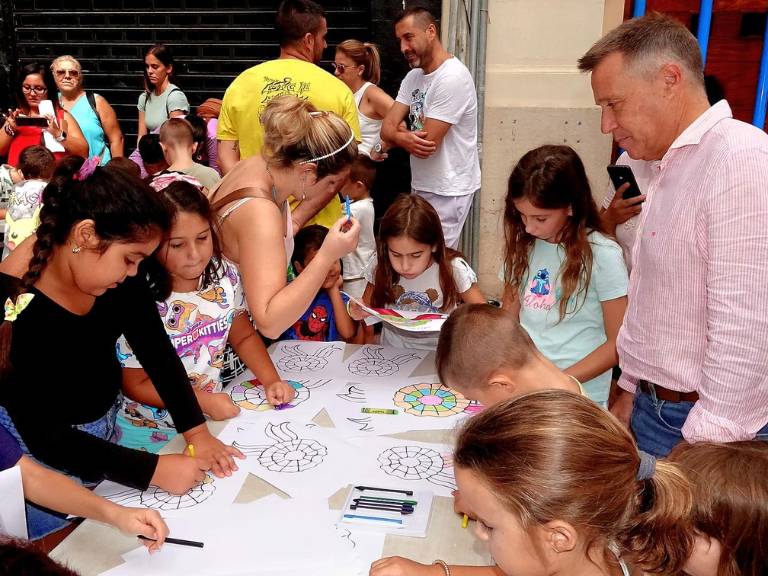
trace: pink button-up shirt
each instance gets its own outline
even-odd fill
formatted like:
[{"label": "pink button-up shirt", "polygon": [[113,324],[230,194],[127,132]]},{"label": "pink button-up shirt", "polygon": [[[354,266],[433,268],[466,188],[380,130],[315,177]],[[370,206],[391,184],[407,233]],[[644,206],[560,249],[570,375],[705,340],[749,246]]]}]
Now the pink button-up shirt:
[{"label": "pink button-up shirt", "polygon": [[688,441],[732,441],[752,438],[768,421],[768,134],[734,118],[724,99],[706,111],[678,137],[660,161],[649,163],[652,172],[633,250],[633,268],[630,281],[628,310],[617,343],[623,375],[619,385],[632,392],[638,379],[644,379],[675,391],[697,391],[700,398],[689,414],[681,432]]}]

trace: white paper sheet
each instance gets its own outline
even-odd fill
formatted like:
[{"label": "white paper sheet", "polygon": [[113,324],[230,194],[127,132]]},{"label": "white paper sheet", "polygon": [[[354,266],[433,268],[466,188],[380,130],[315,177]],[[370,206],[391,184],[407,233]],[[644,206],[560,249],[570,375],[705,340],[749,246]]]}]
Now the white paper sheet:
[{"label": "white paper sheet", "polygon": [[288,419],[282,412],[274,412],[272,419],[266,422],[252,423],[232,420],[217,437],[226,444],[232,444],[249,456],[246,465],[249,471],[293,497],[328,497],[353,480],[357,471],[356,463],[361,460],[364,452],[340,439],[339,435],[331,429],[323,428],[315,424]]},{"label": "white paper sheet", "polygon": [[[348,435],[373,434],[377,435],[398,433],[414,430],[449,430],[482,408],[475,402],[471,402],[459,393],[442,385],[435,379],[419,379],[403,380],[397,379],[378,383],[364,382],[346,382],[337,387],[337,392],[329,396],[326,402],[326,410],[339,431]],[[398,414],[387,414],[365,413],[364,409],[396,410]]]},{"label": "white paper sheet", "polygon": [[266,421],[275,417],[275,413],[284,413],[295,419],[302,419],[309,420],[324,408],[328,398],[333,395],[333,391],[337,386],[333,379],[317,376],[298,378],[289,378],[288,381],[294,389],[296,394],[293,400],[277,410],[267,402],[263,386],[249,370],[235,379],[225,390],[230,396],[235,404],[239,406],[241,410],[235,420],[254,422]]},{"label": "white paper sheet", "polygon": [[26,522],[25,507],[22,479],[20,466],[16,466],[0,472],[0,533],[15,538],[27,539],[28,535]]},{"label": "white paper sheet", "polygon": [[456,488],[452,458],[453,447],[443,444],[435,444],[375,436],[349,438],[348,443],[365,448],[365,459],[361,464],[364,468],[363,473],[355,479],[355,485],[364,485],[378,487],[394,487],[411,490],[431,490],[435,495],[450,497]]},{"label": "white paper sheet", "polygon": [[425,333],[439,333],[449,314],[415,312],[411,311],[386,308],[373,308],[366,305],[363,301],[343,292],[348,298],[359,306],[366,312],[377,319],[405,331]]},{"label": "white paper sheet", "polygon": [[338,571],[337,560],[350,563],[354,557],[346,544],[341,540],[329,517],[327,507],[319,500],[284,500],[272,496],[250,504],[235,504],[198,514],[193,518],[172,518],[167,520],[172,536],[205,542],[202,549],[168,544],[158,553],[150,555],[140,547],[124,555],[125,564],[106,573],[111,576],[158,575],[168,576],[231,575],[292,576],[302,574],[317,574],[323,576],[354,576],[351,572]]},{"label": "white paper sheet", "polygon": [[351,381],[368,382],[383,382],[409,378],[414,371],[420,366],[422,361],[429,355],[429,351],[425,350],[396,348],[376,345],[363,345],[345,360],[341,378]]},{"label": "white paper sheet", "polygon": [[198,514],[202,511],[214,509],[231,504],[239,492],[247,474],[246,460],[237,460],[239,470],[228,477],[218,478],[209,472],[204,481],[190,490],[185,495],[173,495],[155,486],[150,486],[147,490],[142,491],[109,481],[104,481],[95,488],[95,493],[123,506],[152,508],[158,510],[163,516],[186,517]]},{"label": "white paper sheet", "polygon": [[310,378],[332,378],[338,375],[343,359],[345,346],[344,342],[317,342],[290,340],[276,343],[271,349],[270,355],[279,374],[286,379],[300,380]]}]

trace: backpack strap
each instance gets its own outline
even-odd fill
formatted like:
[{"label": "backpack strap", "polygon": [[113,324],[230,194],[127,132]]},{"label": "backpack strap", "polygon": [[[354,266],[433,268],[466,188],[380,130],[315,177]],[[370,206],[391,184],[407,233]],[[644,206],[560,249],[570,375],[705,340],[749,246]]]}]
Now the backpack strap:
[{"label": "backpack strap", "polygon": [[166,99],[166,115],[167,119],[170,115],[169,106],[169,101],[170,97],[174,92],[178,91],[179,92],[183,92],[178,87],[174,87],[168,94],[167,98]]},{"label": "backpack strap", "polygon": [[96,98],[96,94],[90,91],[86,91],[86,98],[89,105],[96,115],[99,126],[103,133],[103,124],[97,107]]}]

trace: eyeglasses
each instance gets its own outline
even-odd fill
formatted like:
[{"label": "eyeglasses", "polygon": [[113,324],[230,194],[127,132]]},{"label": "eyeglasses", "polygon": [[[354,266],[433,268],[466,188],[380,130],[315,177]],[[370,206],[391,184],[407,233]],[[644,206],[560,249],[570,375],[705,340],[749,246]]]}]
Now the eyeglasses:
[{"label": "eyeglasses", "polygon": [[22,92],[27,93],[42,94],[47,92],[47,88],[44,86],[32,86],[24,84],[22,86]]},{"label": "eyeglasses", "polygon": [[80,75],[80,71],[73,69],[60,69],[55,71],[55,75],[60,78],[67,77],[65,76],[70,76],[77,79]]},{"label": "eyeglasses", "polygon": [[344,74],[345,70],[348,68],[356,68],[361,66],[359,65],[347,65],[339,63],[333,62],[332,64],[333,68],[339,72],[339,74]]}]

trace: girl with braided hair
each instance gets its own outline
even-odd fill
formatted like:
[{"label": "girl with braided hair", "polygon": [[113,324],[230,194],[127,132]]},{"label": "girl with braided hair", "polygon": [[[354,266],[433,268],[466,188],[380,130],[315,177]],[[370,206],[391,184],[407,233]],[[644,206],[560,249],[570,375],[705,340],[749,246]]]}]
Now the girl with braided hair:
[{"label": "girl with braided hair", "polygon": [[[166,335],[144,276],[137,276],[139,263],[154,252],[169,224],[169,216],[158,195],[126,171],[96,167],[92,174],[60,175],[45,188],[36,239],[25,272],[16,276],[0,272],[0,299],[5,302],[5,318],[0,327],[0,422],[18,441],[23,451],[45,464],[92,484],[105,478],[144,490],[150,483],[178,495],[202,480],[208,468],[218,475],[228,475],[236,468],[233,457],[243,455],[212,437],[205,426],[203,416],[188,383],[186,372]],[[154,383],[177,427],[189,444],[194,444],[197,458],[178,454],[159,456],[115,445],[115,420],[121,382],[120,364],[116,354],[116,342],[122,333]],[[41,537],[65,525],[65,519],[28,504],[29,537]]]}]

